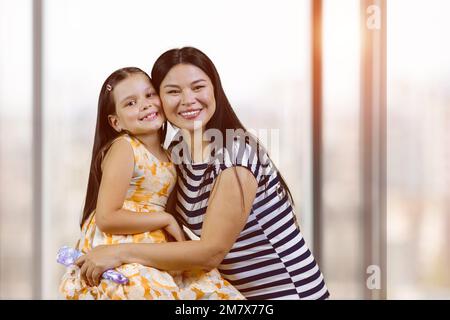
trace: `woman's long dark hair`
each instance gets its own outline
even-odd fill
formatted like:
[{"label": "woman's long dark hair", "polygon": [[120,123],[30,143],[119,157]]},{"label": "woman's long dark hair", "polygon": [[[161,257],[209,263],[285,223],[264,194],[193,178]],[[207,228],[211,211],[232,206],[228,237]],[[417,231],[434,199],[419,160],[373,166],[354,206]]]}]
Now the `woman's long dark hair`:
[{"label": "woman's long dark hair", "polygon": [[[220,77],[212,61],[201,51],[193,47],[184,47],[180,49],[174,49],[167,51],[160,56],[156,61],[151,72],[152,81],[158,93],[160,92],[160,86],[169,71],[175,66],[179,64],[191,64],[201,69],[210,79],[213,85],[216,104],[216,109],[213,115],[205,127],[205,130],[212,128],[220,130],[224,140],[222,145],[226,147],[226,129],[240,129],[247,133],[247,131],[238,118],[231,106],[226,96],[221,83]],[[285,181],[273,163],[273,165],[278,172],[278,177],[282,186],[289,196],[293,204],[293,199],[290,191]],[[256,137],[249,135],[249,139],[254,139],[255,144],[258,148],[262,146]],[[241,194],[242,192],[242,187],[240,184]]]},{"label": "woman's long dark hair", "polygon": [[[89,177],[84,208],[80,226],[81,228],[86,220],[96,208],[99,188],[102,176],[101,165],[104,156],[108,150],[115,138],[122,134],[114,130],[108,120],[108,115],[116,115],[115,102],[113,96],[113,91],[116,85],[132,75],[141,74],[147,77],[151,83],[151,79],[147,73],[140,69],[135,67],[126,67],[115,71],[106,79],[102,86],[99,96],[98,105],[97,120],[94,139]],[[160,132],[161,136],[165,136],[165,124]]]}]

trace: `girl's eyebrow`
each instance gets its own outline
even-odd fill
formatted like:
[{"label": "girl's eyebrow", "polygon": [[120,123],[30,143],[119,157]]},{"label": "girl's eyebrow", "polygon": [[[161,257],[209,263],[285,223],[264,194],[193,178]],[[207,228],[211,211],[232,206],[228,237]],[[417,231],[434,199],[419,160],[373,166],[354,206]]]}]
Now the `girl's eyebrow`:
[{"label": "girl's eyebrow", "polygon": [[[136,97],[137,96],[133,94],[126,97],[127,98],[122,99],[120,103],[122,103],[128,100]],[[146,92],[151,91],[156,91],[150,86],[149,86],[142,91]]]},{"label": "girl's eyebrow", "polygon": [[135,98],[135,95],[130,95],[126,97],[127,98],[122,99],[120,103],[123,103],[128,100],[131,99]]}]

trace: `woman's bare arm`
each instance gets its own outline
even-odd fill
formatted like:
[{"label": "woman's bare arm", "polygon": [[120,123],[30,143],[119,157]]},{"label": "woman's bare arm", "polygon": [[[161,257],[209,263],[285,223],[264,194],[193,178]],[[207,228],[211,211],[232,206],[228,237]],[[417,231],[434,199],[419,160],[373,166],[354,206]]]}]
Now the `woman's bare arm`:
[{"label": "woman's bare arm", "polygon": [[[256,194],[257,184],[256,180],[249,170],[240,167],[226,169],[221,173],[216,181],[203,223],[202,234],[200,240],[155,244],[120,244],[112,246],[99,246],[78,260],[77,264],[82,268],[81,275],[94,284],[98,283],[100,275],[107,269],[134,262],[164,270],[180,270],[203,269],[209,270],[218,266],[232,247],[246,223]],[[237,176],[242,185],[245,206],[241,207],[242,199]]]}]

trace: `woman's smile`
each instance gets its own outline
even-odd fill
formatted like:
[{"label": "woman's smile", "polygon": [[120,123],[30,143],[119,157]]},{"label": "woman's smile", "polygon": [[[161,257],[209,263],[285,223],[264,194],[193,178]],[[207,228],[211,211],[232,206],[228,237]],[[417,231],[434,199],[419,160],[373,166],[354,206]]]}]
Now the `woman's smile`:
[{"label": "woman's smile", "polygon": [[203,110],[202,106],[201,108],[194,108],[184,111],[177,113],[182,117],[187,120],[195,120],[200,114]]}]

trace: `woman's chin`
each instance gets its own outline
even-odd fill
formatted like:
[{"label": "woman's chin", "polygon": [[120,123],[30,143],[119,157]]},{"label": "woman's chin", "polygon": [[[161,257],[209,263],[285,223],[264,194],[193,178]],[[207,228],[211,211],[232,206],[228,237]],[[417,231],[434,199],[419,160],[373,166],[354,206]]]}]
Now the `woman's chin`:
[{"label": "woman's chin", "polygon": [[171,122],[176,126],[181,129],[184,129],[190,131],[194,131],[204,127],[207,122],[202,115],[199,116],[193,119],[186,119],[181,116],[177,116],[176,123],[175,121]]}]

